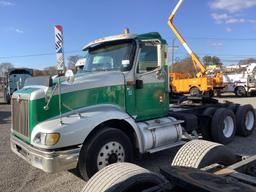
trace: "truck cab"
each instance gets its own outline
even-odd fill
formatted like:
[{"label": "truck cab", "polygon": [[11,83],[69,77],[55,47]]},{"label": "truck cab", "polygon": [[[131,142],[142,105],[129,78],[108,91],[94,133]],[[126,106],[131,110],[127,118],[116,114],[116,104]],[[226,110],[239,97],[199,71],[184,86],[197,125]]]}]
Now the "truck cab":
[{"label": "truck cab", "polygon": [[181,144],[182,129],[180,121],[168,115],[169,109],[169,84],[167,54],[167,42],[157,33],[150,33],[138,35],[128,33],[115,36],[103,38],[92,42],[84,47],[86,61],[83,70],[74,76],[64,78],[60,77],[53,80],[49,77],[38,77],[29,79],[24,87],[13,94],[12,101],[12,118],[11,147],[14,152],[35,167],[51,173],[78,167],[83,178],[89,177],[105,166],[114,162],[131,161],[133,156],[134,152],[145,153],[152,153]]},{"label": "truck cab", "polygon": [[4,93],[4,98],[7,104],[8,103],[9,105],[11,98],[11,97],[14,91],[15,91],[22,88],[24,85],[25,80],[30,77],[32,77],[33,73],[32,69],[20,68],[10,68],[6,74],[6,78]]}]

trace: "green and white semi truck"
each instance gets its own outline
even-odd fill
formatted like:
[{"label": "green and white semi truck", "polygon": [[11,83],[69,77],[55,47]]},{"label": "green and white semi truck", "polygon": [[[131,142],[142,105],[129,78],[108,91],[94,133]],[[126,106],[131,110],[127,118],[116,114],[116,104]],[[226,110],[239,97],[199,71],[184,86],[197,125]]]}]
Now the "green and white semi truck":
[{"label": "green and white semi truck", "polygon": [[74,75],[68,70],[65,77],[57,78],[53,80],[49,77],[36,77],[27,80],[25,86],[13,94],[12,105],[11,150],[33,166],[50,173],[77,168],[84,179],[91,176],[97,171],[110,164],[117,162],[132,161],[135,154],[153,153],[183,144],[187,141],[203,136],[204,138],[225,144],[232,141],[236,133],[245,136],[250,135],[255,127],[255,114],[251,105],[241,106],[237,104],[222,104],[212,100],[206,104],[202,104],[202,100],[196,100],[170,107],[169,102],[168,50],[166,41],[157,33],[151,33],[136,35],[127,33],[119,35],[100,39],[92,42],[84,47],[86,62],[82,73]]}]

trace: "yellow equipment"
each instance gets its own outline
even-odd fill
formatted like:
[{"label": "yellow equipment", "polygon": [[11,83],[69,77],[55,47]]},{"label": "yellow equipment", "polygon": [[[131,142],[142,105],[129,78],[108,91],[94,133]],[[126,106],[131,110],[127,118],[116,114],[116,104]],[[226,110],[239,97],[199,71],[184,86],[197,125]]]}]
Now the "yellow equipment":
[{"label": "yellow equipment", "polygon": [[195,77],[190,77],[184,74],[170,73],[170,80],[171,90],[176,93],[189,93],[192,95],[197,95],[201,93],[209,93],[209,95],[213,95],[214,88],[215,89],[221,89],[222,87],[222,74],[220,73],[216,73],[212,75],[210,75],[206,74],[206,69],[204,65],[202,64],[197,55],[193,52],[184,39],[173,24],[173,20],[178,10],[183,2],[183,0],[179,0],[179,1],[172,12],[168,20],[168,24],[178,39],[191,57],[194,67],[197,71],[198,68],[200,70],[196,73]]}]

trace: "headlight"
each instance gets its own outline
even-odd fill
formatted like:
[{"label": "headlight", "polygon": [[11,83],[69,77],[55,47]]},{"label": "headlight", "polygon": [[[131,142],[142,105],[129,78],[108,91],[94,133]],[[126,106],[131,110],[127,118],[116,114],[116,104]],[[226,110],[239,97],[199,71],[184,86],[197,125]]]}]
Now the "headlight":
[{"label": "headlight", "polygon": [[59,133],[39,133],[35,136],[34,141],[34,143],[44,145],[50,146],[54,145],[58,142],[60,135]]}]

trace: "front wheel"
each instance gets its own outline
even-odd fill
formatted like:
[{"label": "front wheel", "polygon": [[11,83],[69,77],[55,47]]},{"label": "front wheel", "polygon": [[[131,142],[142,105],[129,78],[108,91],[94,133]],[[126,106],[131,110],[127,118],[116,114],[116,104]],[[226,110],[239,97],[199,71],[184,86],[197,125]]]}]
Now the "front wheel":
[{"label": "front wheel", "polygon": [[78,165],[79,172],[83,179],[91,178],[96,172],[105,167],[111,164],[118,162],[130,162],[133,158],[133,151],[132,144],[128,136],[122,131],[115,128],[106,127],[101,130],[94,135],[89,141],[84,143],[80,153]]}]

